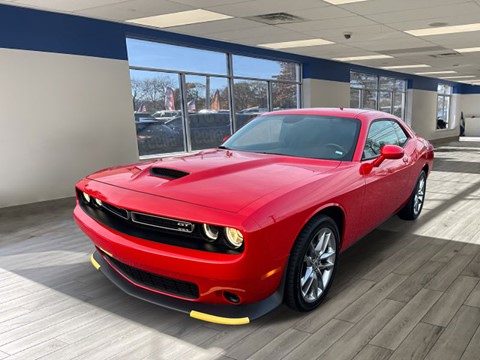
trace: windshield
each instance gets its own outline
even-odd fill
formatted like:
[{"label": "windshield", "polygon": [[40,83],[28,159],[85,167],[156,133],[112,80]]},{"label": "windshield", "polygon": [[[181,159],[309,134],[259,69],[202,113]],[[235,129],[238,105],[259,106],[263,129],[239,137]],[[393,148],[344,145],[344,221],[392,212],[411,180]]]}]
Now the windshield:
[{"label": "windshield", "polygon": [[228,149],[262,153],[267,153],[300,157],[332,160],[351,161],[354,153],[361,122],[355,119],[327,116],[303,115],[268,115],[256,118],[242,128],[227,140],[222,147]]}]

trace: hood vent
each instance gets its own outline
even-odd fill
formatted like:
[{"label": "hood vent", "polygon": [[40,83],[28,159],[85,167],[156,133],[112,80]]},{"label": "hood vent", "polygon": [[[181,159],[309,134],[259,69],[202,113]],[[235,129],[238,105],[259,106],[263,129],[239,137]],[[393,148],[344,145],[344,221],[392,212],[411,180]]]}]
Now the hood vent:
[{"label": "hood vent", "polygon": [[150,173],[151,175],[171,180],[177,179],[189,175],[189,173],[173,169],[165,168],[164,168],[155,167],[151,168]]}]

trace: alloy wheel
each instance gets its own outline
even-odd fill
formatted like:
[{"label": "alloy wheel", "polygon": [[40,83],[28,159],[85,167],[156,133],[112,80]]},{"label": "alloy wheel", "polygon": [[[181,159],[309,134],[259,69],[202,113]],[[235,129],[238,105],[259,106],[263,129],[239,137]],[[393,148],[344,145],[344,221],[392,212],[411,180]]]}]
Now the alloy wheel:
[{"label": "alloy wheel", "polygon": [[336,258],[336,241],[334,232],[328,228],[321,228],[312,238],[304,257],[300,281],[300,288],[303,299],[308,303],[312,303],[318,300],[327,287],[332,277]]}]

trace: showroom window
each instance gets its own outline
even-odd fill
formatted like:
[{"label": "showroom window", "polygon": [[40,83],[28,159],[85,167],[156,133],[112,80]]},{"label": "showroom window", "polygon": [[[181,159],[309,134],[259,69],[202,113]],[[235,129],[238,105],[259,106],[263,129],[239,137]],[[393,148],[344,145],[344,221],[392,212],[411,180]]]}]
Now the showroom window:
[{"label": "showroom window", "polygon": [[297,108],[301,106],[301,68],[299,63],[277,61],[161,43],[127,38],[127,45],[134,113],[140,157],[169,153],[192,151],[215,147],[222,143],[224,138],[241,127],[254,117],[264,112],[278,109]]},{"label": "showroom window", "polygon": [[438,84],[437,91],[437,111],[436,128],[437,130],[448,129],[450,128],[450,112],[452,101],[452,97],[453,89],[451,86],[444,84]]},{"label": "showroom window", "polygon": [[406,81],[399,79],[374,75],[365,73],[355,72],[350,72],[350,106],[353,108],[360,108],[380,110],[395,115],[404,120],[405,111],[406,89]]}]

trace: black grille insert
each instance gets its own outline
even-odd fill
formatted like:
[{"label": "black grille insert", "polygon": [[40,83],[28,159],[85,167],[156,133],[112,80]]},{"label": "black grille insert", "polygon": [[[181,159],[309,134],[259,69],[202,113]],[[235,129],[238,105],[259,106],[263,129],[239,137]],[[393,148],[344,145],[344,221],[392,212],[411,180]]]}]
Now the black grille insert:
[{"label": "black grille insert", "polygon": [[143,213],[131,212],[131,217],[132,221],[139,224],[161,228],[171,230],[183,232],[192,233],[194,229],[194,225],[192,223],[179,220],[160,217]]},{"label": "black grille insert", "polygon": [[135,283],[159,291],[191,299],[197,299],[199,296],[198,286],[196,284],[161,276],[159,275],[144,271],[139,269],[125,264],[119,261],[103,252],[101,253],[109,262],[113,266],[125,276]]},{"label": "black grille insert", "polygon": [[128,212],[125,210],[111,205],[107,203],[102,203],[102,207],[116,215],[121,217],[125,219],[128,219]]}]

